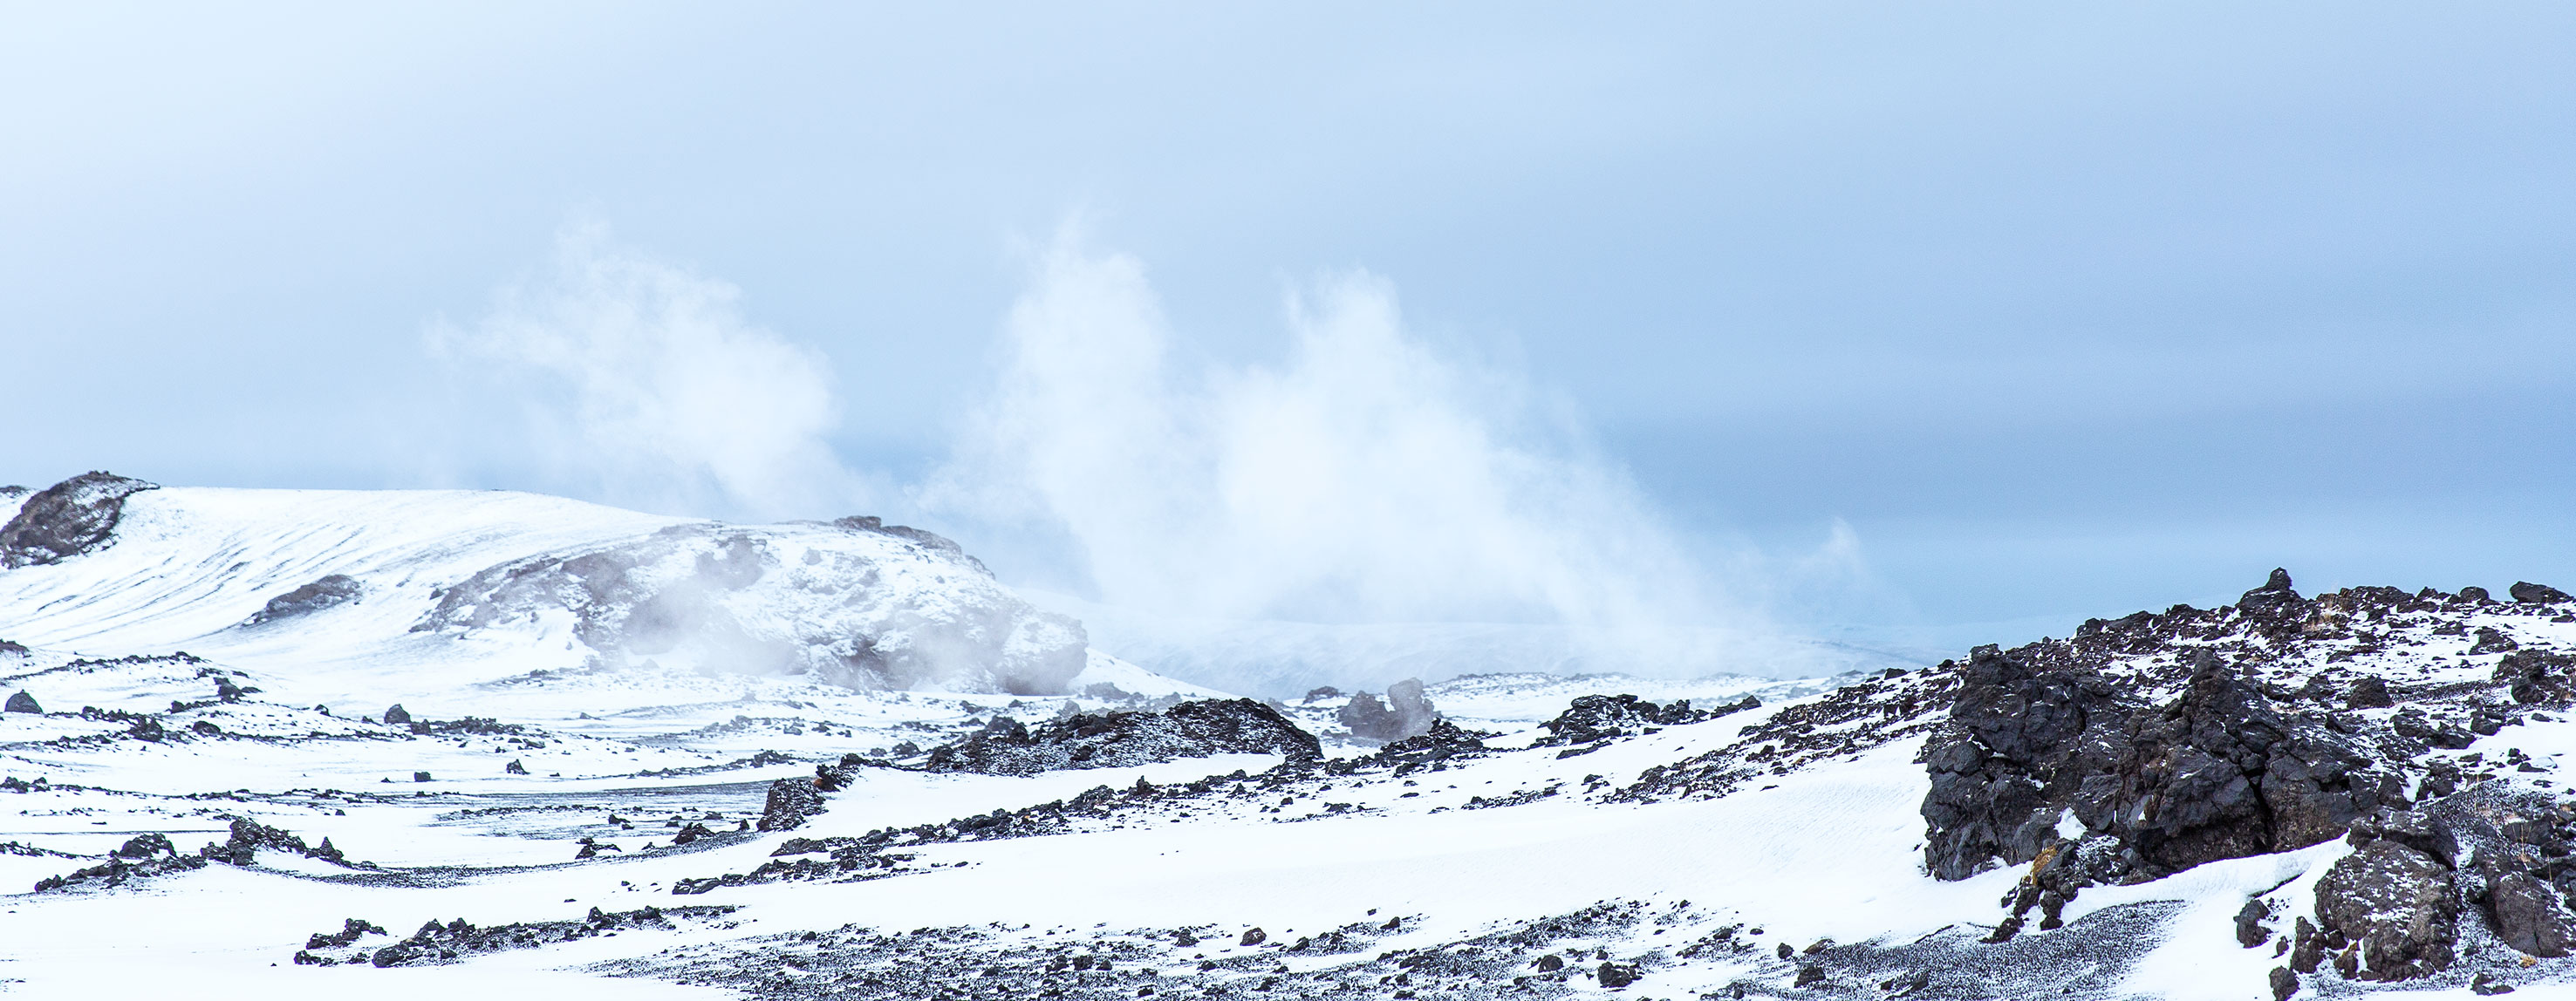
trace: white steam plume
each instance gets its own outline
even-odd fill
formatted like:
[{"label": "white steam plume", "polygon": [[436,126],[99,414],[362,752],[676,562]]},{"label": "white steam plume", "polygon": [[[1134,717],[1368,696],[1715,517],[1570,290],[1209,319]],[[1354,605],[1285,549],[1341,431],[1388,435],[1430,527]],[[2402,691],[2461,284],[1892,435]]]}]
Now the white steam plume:
[{"label": "white steam plume", "polygon": [[433,352],[455,360],[500,363],[503,372],[540,383],[529,407],[541,457],[551,471],[628,504],[704,514],[708,508],[768,516],[843,507],[857,492],[857,480],[840,464],[824,438],[837,422],[829,364],[820,354],[747,322],[737,309],[738,288],[615,247],[602,226],[572,227],[559,237],[552,269],[542,280],[503,290],[492,313],[469,329],[434,323],[427,336]]},{"label": "white steam plume", "polygon": [[1777,651],[1743,603],[1722,594],[1627,478],[1563,427],[1537,419],[1519,382],[1445,360],[1405,333],[1390,285],[1364,274],[1330,278],[1290,298],[1290,349],[1281,365],[1201,372],[1174,372],[1168,331],[1140,263],[1061,240],[1036,258],[1031,287],[1009,316],[997,395],[973,423],[959,459],[925,500],[1055,526],[1074,542],[1102,601],[1171,616],[1324,621],[1536,621],[1570,626],[1594,668],[1667,672],[1759,669],[1748,661]]}]

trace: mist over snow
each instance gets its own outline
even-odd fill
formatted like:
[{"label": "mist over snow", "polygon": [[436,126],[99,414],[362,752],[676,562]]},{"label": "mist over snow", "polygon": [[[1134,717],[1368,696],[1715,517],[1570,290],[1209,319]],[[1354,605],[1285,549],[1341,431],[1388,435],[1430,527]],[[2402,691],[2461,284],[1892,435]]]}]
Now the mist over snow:
[{"label": "mist over snow", "polygon": [[559,235],[551,263],[542,273],[499,290],[492,312],[469,325],[434,321],[425,337],[432,354],[456,366],[462,377],[516,397],[542,467],[558,486],[633,506],[690,513],[729,512],[775,517],[849,506],[862,497],[858,479],[840,463],[825,439],[840,419],[832,373],[822,353],[746,321],[739,308],[740,288],[640,254],[615,242],[603,224],[569,226]]},{"label": "mist over snow", "polygon": [[[1358,637],[1387,636],[1397,661],[1422,669],[1426,648],[1456,636],[1454,655],[1428,659],[1448,671],[1540,666],[1669,673],[1812,671],[1817,664],[1765,617],[1757,590],[1694,558],[1703,544],[1683,537],[1615,464],[1592,449],[1572,411],[1510,371],[1449,358],[1406,329],[1393,282],[1365,272],[1328,273],[1286,294],[1284,351],[1270,364],[1194,363],[1160,308],[1143,261],[1064,236],[1032,257],[1028,286],[1005,321],[994,397],[969,421],[955,459],[922,494],[930,507],[1061,538],[1097,603],[1116,609],[1140,648],[1166,648],[1157,664],[1257,690],[1294,683],[1299,650],[1320,641],[1346,665],[1372,662],[1348,649]],[[1180,637],[1208,636],[1211,623],[1263,623],[1264,642],[1214,658]],[[1841,565],[1858,560],[1848,529],[1829,548],[1797,562]],[[1339,683],[1384,683],[1326,669]]]},{"label": "mist over snow", "polygon": [[1802,676],[1839,671],[1886,655],[1810,642],[1781,620],[1870,591],[1859,539],[1841,524],[1814,551],[1778,556],[1680,531],[1590,440],[1575,408],[1511,367],[1442,350],[1407,328],[1393,281],[1361,270],[1325,273],[1285,290],[1276,356],[1251,365],[1208,361],[1167,318],[1141,259],[1089,245],[1072,229],[1027,253],[1025,287],[999,325],[990,386],[959,424],[945,460],[908,487],[889,472],[851,470],[830,443],[841,406],[828,358],[748,318],[738,286],[658,259],[589,224],[565,229],[545,269],[501,287],[487,316],[431,324],[425,343],[465,390],[518,409],[538,466],[561,488],[659,512],[764,519],[880,513],[958,536],[1046,606],[1104,625],[1103,648],[1221,689],[1273,693],[1499,670]]}]

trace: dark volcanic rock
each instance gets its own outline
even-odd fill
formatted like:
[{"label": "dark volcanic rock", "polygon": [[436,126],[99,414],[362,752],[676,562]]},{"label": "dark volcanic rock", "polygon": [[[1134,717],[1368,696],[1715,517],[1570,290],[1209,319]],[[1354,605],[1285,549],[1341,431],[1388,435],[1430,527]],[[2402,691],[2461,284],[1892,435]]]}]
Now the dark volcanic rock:
[{"label": "dark volcanic rock", "polygon": [[1408,679],[1389,685],[1384,702],[1374,695],[1364,692],[1357,695],[1337,713],[1337,721],[1349,728],[1353,736],[1366,740],[1393,741],[1425,733],[1439,716],[1435,708],[1424,695],[1424,687],[1418,679]]},{"label": "dark volcanic rock", "polygon": [[2521,603],[2548,604],[2576,601],[2569,594],[2554,587],[2527,582],[2516,582],[2508,591],[2514,601]]},{"label": "dark volcanic rock", "polygon": [[764,831],[795,829],[812,815],[824,812],[824,797],[812,779],[780,779],[773,782],[768,791],[763,815],[756,827]]},{"label": "dark volcanic rock", "polygon": [[2452,870],[2426,853],[2392,840],[2375,840],[2335,863],[2318,883],[2316,891],[2317,916],[2327,936],[2348,939],[2375,979],[2407,979],[2448,967],[2454,956],[2458,907]]},{"label": "dark volcanic rock", "polygon": [[1579,696],[1558,717],[1540,724],[1551,733],[1531,746],[1547,746],[1589,743],[1635,734],[1643,728],[1689,724],[1760,706],[1759,700],[1751,696],[1715,710],[1694,710],[1687,699],[1664,706],[1629,694]]},{"label": "dark volcanic rock", "polygon": [[363,589],[359,582],[345,575],[334,574],[323,577],[273,598],[248,621],[253,625],[306,614],[350,602],[361,596]]},{"label": "dark volcanic rock", "polygon": [[997,717],[981,731],[931,751],[924,767],[933,771],[959,771],[1001,775],[1029,775],[1056,769],[1113,768],[1229,753],[1282,754],[1294,762],[1312,762],[1321,757],[1319,742],[1267,705],[1249,698],[1179,703],[1165,710],[1075,715],[1030,727],[1005,717]]},{"label": "dark volcanic rock", "polygon": [[8,697],[4,707],[0,707],[0,711],[24,713],[42,714],[44,711],[34,697],[22,689]]},{"label": "dark volcanic rock", "polygon": [[2040,670],[1992,646],[1981,646],[1958,671],[1960,683],[1952,709],[1953,731],[1926,748],[1931,788],[1920,810],[1928,822],[1927,863],[1940,879],[1963,879],[1997,859],[2013,864],[2031,861],[2054,838],[2058,817],[2086,775],[2107,772],[2114,750],[2113,737],[2136,707],[2121,699],[2098,673],[2080,669]]},{"label": "dark volcanic rock", "polygon": [[413,722],[413,718],[401,704],[397,703],[388,708],[383,715],[383,722],[388,725],[408,725]]},{"label": "dark volcanic rock", "polygon": [[2538,877],[2523,873],[2514,873],[2497,879],[2489,889],[2487,902],[2498,934],[2508,946],[2527,954],[2546,958],[2565,957],[2576,942],[2576,931],[2556,889]]},{"label": "dark volcanic rock", "polygon": [[109,544],[126,498],[137,492],[158,488],[156,484],[93,470],[28,496],[12,519],[0,529],[0,565],[11,568],[52,563],[99,549]]},{"label": "dark volcanic rock", "polygon": [[2204,654],[2181,698],[2157,712],[2137,715],[2128,730],[2126,748],[2110,773],[2086,777],[2075,805],[2078,817],[2091,829],[2113,832],[2155,872],[2174,872],[2210,861],[2299,848],[2332,839],[2381,802],[2383,776],[2370,770],[2372,760],[2324,728],[2298,725],[2276,711],[2259,690],[2232,669]]}]

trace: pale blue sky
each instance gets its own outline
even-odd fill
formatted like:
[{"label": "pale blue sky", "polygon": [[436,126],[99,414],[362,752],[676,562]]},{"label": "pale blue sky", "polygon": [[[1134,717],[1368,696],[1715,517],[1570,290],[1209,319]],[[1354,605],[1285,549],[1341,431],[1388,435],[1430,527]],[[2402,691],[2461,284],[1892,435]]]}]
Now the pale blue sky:
[{"label": "pale blue sky", "polygon": [[1360,267],[1398,288],[1408,323],[1442,350],[1514,369],[1562,403],[1700,546],[1794,555],[1846,522],[1879,586],[1868,599],[1820,597],[1812,614],[1871,624],[2056,620],[2228,598],[2283,563],[2306,585],[2576,583],[2576,8],[2560,4],[2342,4],[819,5],[465,4],[211,8],[9,5],[0,66],[0,481],[40,485],[94,467],[180,484],[367,487],[451,484],[575,491],[523,445],[515,417],[423,351],[426,325],[484,315],[497,288],[542,269],[567,222],[606,222],[626,246],[739,287],[744,317],[829,359],[841,399],[830,444],[848,466],[906,480],[935,464],[994,369],[996,332],[1023,284],[1026,248],[1077,215],[1093,243],[1143,260],[1186,356],[1248,365],[1279,351],[1283,287]]}]

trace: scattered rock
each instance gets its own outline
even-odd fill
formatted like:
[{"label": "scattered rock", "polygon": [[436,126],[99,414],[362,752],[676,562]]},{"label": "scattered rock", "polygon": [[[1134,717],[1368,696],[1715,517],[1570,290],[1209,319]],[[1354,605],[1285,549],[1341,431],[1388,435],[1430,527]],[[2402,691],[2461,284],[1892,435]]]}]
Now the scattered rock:
[{"label": "scattered rock", "polygon": [[1640,976],[1639,968],[1632,964],[1623,964],[1605,961],[1601,963],[1597,969],[1596,974],[1600,986],[1606,989],[1614,989],[1623,988],[1634,983]]},{"label": "scattered rock", "polygon": [[413,717],[401,704],[397,703],[388,708],[383,715],[383,722],[387,725],[410,725],[413,721]]},{"label": "scattered rock", "polygon": [[2347,706],[2353,709],[2386,708],[2395,705],[2384,679],[2376,676],[2368,676],[2355,683],[2347,700]]},{"label": "scattered rock", "polygon": [[28,692],[21,690],[9,696],[2,711],[19,713],[42,714],[44,711],[34,697]]},{"label": "scattered rock", "polygon": [[2287,967],[2277,966],[2270,971],[2269,982],[2274,1001],[2285,1001],[2297,993],[2300,987],[2299,976]]},{"label": "scattered rock", "polygon": [[1262,944],[1267,938],[1265,930],[1259,927],[1254,927],[1244,932],[1238,942],[1239,947],[1248,947]]}]

